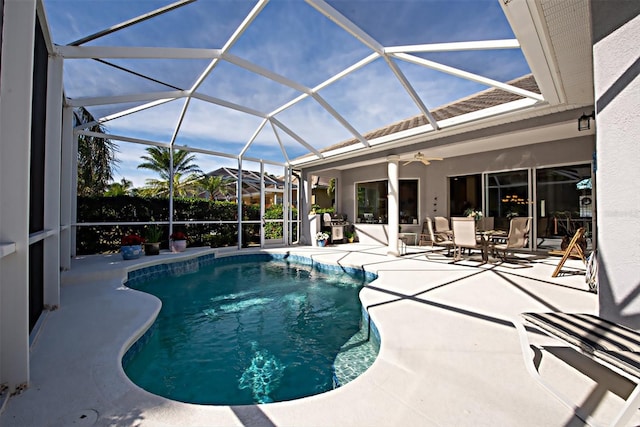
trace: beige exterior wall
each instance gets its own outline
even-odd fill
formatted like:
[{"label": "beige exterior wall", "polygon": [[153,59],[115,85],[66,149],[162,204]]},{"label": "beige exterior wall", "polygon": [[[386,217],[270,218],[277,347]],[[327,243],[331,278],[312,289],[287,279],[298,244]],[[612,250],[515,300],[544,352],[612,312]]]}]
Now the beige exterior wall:
[{"label": "beige exterior wall", "polygon": [[[402,231],[419,232],[422,220],[427,216],[448,216],[448,177],[481,173],[556,166],[579,163],[591,163],[595,147],[595,139],[593,135],[586,135],[581,137],[565,140],[548,142],[451,158],[433,162],[428,167],[416,162],[400,167],[399,179],[417,179],[419,183],[419,224],[415,226],[402,225]],[[382,180],[387,179],[387,167],[385,162],[370,166],[350,169],[342,171],[340,183],[342,209],[352,220],[356,215],[355,185],[359,182]],[[371,242],[386,243],[385,237],[387,233],[383,230],[375,231],[371,227],[367,227],[367,235],[376,236]]]},{"label": "beige exterior wall", "polygon": [[640,105],[640,45],[638,41],[640,35],[640,2],[611,1],[607,2],[592,2],[594,37],[594,78],[596,105],[597,143],[597,167],[598,190],[595,198],[599,213],[598,220],[598,270],[600,315],[613,321],[625,324],[633,328],[640,328],[640,223],[640,192],[637,187],[640,180],[640,121],[637,116]]}]

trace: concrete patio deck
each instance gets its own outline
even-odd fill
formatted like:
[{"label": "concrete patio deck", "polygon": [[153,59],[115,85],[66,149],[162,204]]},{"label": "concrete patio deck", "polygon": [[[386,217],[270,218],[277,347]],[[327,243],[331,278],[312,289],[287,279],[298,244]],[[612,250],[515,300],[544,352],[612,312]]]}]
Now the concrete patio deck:
[{"label": "concrete patio deck", "polygon": [[[510,321],[525,311],[597,312],[597,296],[587,290],[582,261],[569,260],[561,277],[550,278],[558,259],[528,254],[529,262],[482,264],[473,259],[452,265],[447,257],[423,247],[409,247],[406,255],[398,258],[386,256],[386,247],[360,244],[344,244],[324,248],[302,247],[270,250],[276,252],[289,251],[323,263],[359,266],[380,275],[360,296],[381,334],[381,350],[374,364],[361,377],[333,391],[295,401],[243,406],[211,406],[180,403],[150,394],[130,382],[123,372],[119,361],[131,342],[149,326],[161,306],[154,297],[121,286],[127,271],[165,259],[178,260],[216,251],[217,256],[240,253],[236,251],[189,249],[184,254],[165,254],[123,262],[119,255],[83,257],[73,260],[72,269],[64,273],[60,308],[46,314],[34,338],[31,351],[31,382],[25,391],[8,399],[0,416],[0,426],[427,426],[577,426],[585,424],[530,377],[525,368],[516,331]],[[629,384],[588,360],[542,336],[532,336],[533,341],[551,344],[553,355],[545,353],[540,368],[544,376],[603,424],[612,419],[630,390]],[[635,414],[632,425],[640,424],[640,416]]]}]

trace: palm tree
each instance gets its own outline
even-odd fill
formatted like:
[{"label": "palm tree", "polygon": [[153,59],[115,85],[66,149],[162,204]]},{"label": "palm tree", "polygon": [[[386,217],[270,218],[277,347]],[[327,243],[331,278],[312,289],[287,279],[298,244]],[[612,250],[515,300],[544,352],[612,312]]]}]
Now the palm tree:
[{"label": "palm tree", "polygon": [[[147,169],[156,172],[160,175],[160,179],[146,179],[147,187],[142,191],[146,194],[151,195],[168,195],[169,191],[169,183],[171,175],[171,161],[169,148],[155,146],[146,148],[148,154],[140,157],[146,161],[138,165],[138,169]],[[174,195],[182,197],[187,196],[195,192],[198,176],[202,173],[198,165],[193,162],[196,156],[185,150],[174,150],[173,155],[173,185]],[[183,179],[182,176],[190,174]]]},{"label": "palm tree", "polygon": [[200,179],[199,184],[203,190],[207,192],[210,200],[214,200],[218,196],[225,196],[230,193],[230,188],[231,183],[226,177],[218,176],[213,176],[205,175]]},{"label": "palm tree", "polygon": [[111,183],[104,196],[113,196],[130,195],[132,192],[132,187],[133,183],[125,178],[121,178],[123,179],[119,182]]},{"label": "palm tree", "polygon": [[[103,195],[109,184],[113,179],[113,173],[119,162],[115,155],[119,151],[117,145],[109,139],[81,134],[78,137],[78,180],[77,193],[81,196],[96,196]],[[95,122],[95,120],[91,113],[81,106],[80,108],[74,110],[74,127],[81,124]],[[87,129],[90,131],[102,133],[106,133],[106,129],[101,123],[96,123]]]},{"label": "palm tree", "polygon": [[[199,179],[197,174],[191,174],[183,179],[181,174],[175,172],[174,176],[173,185],[174,196],[179,197],[188,197],[193,196],[197,193],[199,186]],[[168,196],[169,192],[169,184],[168,180],[158,179],[147,179],[145,182],[146,186],[138,190],[138,194],[145,196],[150,196],[154,197],[161,196]]]}]

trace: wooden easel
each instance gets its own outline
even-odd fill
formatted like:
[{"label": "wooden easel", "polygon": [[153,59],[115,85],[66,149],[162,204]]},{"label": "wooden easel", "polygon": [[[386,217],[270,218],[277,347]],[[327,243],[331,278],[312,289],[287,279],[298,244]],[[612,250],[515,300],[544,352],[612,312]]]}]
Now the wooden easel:
[{"label": "wooden easel", "polygon": [[563,251],[558,250],[550,251],[549,254],[554,255],[563,255],[552,275],[552,277],[557,277],[568,258],[572,256],[581,259],[586,265],[586,259],[582,248],[578,245],[578,241],[582,238],[586,230],[584,227],[580,227],[576,232],[570,242],[566,249]]}]

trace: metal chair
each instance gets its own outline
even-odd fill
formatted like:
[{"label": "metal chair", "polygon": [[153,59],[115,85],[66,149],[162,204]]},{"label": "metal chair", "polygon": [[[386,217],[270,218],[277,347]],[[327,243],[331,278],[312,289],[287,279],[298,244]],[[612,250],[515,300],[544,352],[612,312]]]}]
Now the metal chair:
[{"label": "metal chair", "polygon": [[507,261],[507,252],[511,251],[514,249],[520,249],[525,248],[528,244],[528,238],[532,217],[515,217],[510,220],[509,232],[505,243],[498,243],[493,245],[493,252],[502,252],[502,257],[503,261]]},{"label": "metal chair", "polygon": [[491,216],[492,217],[485,217],[481,218],[478,222],[478,227],[477,227],[479,231],[485,231],[494,230],[495,218]]},{"label": "metal chair", "polygon": [[483,262],[487,262],[488,258],[487,249],[488,242],[480,241],[476,238],[476,226],[475,219],[471,217],[454,217],[452,220],[454,251],[454,262],[460,260],[464,249],[477,249],[481,251]]},{"label": "metal chair", "polygon": [[[423,231],[426,226],[427,234],[424,236],[429,238],[428,239],[433,249],[435,245],[436,246],[442,247],[447,249],[447,256],[449,256],[451,252],[451,248],[455,245],[453,241],[450,234],[446,233],[438,233],[434,231],[433,225],[431,220],[428,216],[423,225]],[[421,236],[421,242],[422,240],[422,234]]]},{"label": "metal chair", "polygon": [[448,219],[444,217],[438,216],[437,215],[434,219],[435,223],[435,231],[438,233],[451,233],[451,228]]},{"label": "metal chair", "polygon": [[422,243],[428,244],[432,242],[432,240],[429,231],[428,226],[431,222],[431,218],[427,217],[423,223],[421,232],[419,236],[418,246],[422,246],[424,244]]}]

